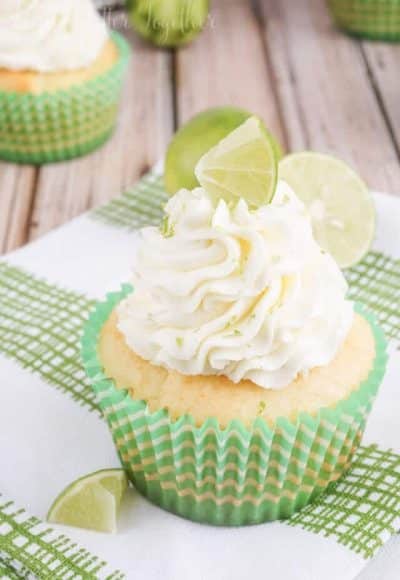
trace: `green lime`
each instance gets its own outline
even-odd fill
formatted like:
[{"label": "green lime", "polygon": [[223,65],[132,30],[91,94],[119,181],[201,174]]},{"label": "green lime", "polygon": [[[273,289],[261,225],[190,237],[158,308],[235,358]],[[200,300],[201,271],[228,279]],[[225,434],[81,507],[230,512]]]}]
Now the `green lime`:
[{"label": "green lime", "polygon": [[209,0],[167,0],[127,0],[126,4],[132,26],[141,36],[159,46],[164,47],[175,47],[189,42],[199,34],[207,20],[209,9]]},{"label": "green lime", "polygon": [[63,490],[53,503],[48,513],[47,518],[48,522],[95,530],[101,532],[115,532],[117,515],[120,504],[128,485],[128,479],[123,469],[106,469],[89,474],[73,482]]},{"label": "green lime", "polygon": [[266,134],[267,135],[273,149],[277,162],[278,162],[283,158],[284,154],[283,149],[281,145],[278,141],[276,137],[266,128],[261,119],[260,119],[262,124],[261,125],[263,130]]},{"label": "green lime", "polygon": [[[164,174],[165,186],[168,193],[173,194],[180,189],[185,188],[191,190],[199,185],[194,173],[195,167],[202,156],[222,139],[252,116],[251,112],[232,107],[220,107],[207,110],[197,115],[180,128],[173,138],[167,150]],[[274,137],[268,133],[277,158],[282,158],[282,151],[281,147]]]},{"label": "green lime", "polygon": [[302,152],[289,155],[279,162],[279,178],[287,182],[307,207],[312,220],[314,236],[321,248],[330,253],[341,268],[346,268],[358,263],[369,249],[374,237],[375,229],[375,210],[372,197],[367,187],[355,172],[342,161],[330,156],[313,152]]},{"label": "green lime", "polygon": [[217,199],[222,198],[229,203],[234,202],[241,198],[245,199],[250,206],[257,207],[269,203],[275,192],[278,170],[277,160],[274,146],[269,135],[265,130],[261,121],[256,117],[251,117],[221,141],[201,158],[195,169],[195,174],[202,187]]}]

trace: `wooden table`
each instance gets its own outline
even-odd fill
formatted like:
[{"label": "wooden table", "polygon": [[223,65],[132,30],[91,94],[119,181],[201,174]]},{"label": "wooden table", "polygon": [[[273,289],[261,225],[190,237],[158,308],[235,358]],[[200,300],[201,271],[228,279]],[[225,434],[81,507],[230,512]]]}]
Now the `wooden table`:
[{"label": "wooden table", "polygon": [[131,43],[133,52],[123,98],[119,126],[112,140],[96,153],[74,161],[38,167],[0,163],[0,252],[7,252],[43,234],[91,207],[108,200],[132,184],[161,157],[175,128],[201,110],[216,105],[230,104],[240,106],[261,115],[288,150],[315,149],[336,154],[353,165],[372,188],[400,194],[400,46],[356,41],[335,30],[323,0],[214,0],[211,14],[204,33],[189,46],[177,51],[159,50],[141,41],[129,30],[123,10],[106,11],[107,20],[117,28],[122,29]]}]

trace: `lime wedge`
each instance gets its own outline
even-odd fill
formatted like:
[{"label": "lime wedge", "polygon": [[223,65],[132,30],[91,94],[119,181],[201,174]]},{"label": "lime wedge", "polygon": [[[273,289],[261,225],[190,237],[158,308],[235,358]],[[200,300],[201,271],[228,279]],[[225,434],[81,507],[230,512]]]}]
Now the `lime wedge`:
[{"label": "lime wedge", "polygon": [[123,469],[106,469],[89,474],[71,483],[54,501],[48,513],[47,518],[48,522],[61,524],[104,532],[115,532],[117,515],[120,504],[128,485],[128,479]]},{"label": "lime wedge", "polygon": [[341,268],[346,268],[358,263],[369,249],[374,237],[375,229],[375,210],[372,197],[367,187],[355,172],[342,161],[330,156],[313,152],[302,152],[286,156],[279,164],[279,178],[288,183],[306,206],[312,219],[314,236],[321,248],[330,253]]},{"label": "lime wedge", "polygon": [[241,198],[245,199],[250,206],[257,207],[269,203],[275,191],[277,176],[277,159],[274,144],[262,123],[257,117],[251,117],[221,141],[201,158],[195,169],[195,174],[201,186],[217,199],[224,198],[228,203],[235,202]]}]

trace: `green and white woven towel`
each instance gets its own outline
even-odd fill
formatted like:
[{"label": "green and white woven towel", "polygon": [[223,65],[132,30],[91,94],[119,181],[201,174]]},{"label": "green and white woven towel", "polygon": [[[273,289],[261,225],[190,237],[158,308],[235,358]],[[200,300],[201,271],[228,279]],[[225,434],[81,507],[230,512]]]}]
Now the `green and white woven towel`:
[{"label": "green and white woven towel", "polygon": [[153,172],[131,191],[3,259],[0,264],[0,578],[89,579],[94,578],[164,580],[238,580],[243,578],[289,580],[353,580],[382,546],[400,528],[400,451],[398,370],[400,359],[400,201],[383,194],[375,195],[379,216],[378,236],[373,251],[348,274],[351,296],[365,303],[378,317],[389,339],[390,359],[387,374],[372,412],[361,447],[348,474],[316,502],[288,521],[243,528],[215,528],[184,521],[153,506],[131,489],[123,508],[117,534],[109,536],[72,528],[50,527],[42,521],[53,498],[72,480],[94,470],[119,464],[105,421],[101,417],[80,363],[79,346],[82,324],[94,301],[129,278],[139,227],[159,221],[165,196],[158,173]]}]

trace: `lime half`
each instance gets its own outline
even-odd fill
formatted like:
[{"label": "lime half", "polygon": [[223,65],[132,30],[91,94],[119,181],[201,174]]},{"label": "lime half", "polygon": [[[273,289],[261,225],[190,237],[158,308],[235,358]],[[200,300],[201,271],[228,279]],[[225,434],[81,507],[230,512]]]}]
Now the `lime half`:
[{"label": "lime half", "polygon": [[182,188],[193,189],[199,185],[194,173],[195,167],[202,156],[211,148],[251,116],[251,112],[231,107],[217,107],[201,112],[186,123],[176,132],[168,147],[165,161],[164,178],[166,190],[172,195]]},{"label": "lime half", "polygon": [[[245,110],[229,106],[208,109],[196,115],[181,127],[176,133],[169,144],[165,160],[164,176],[165,186],[168,193],[173,194],[183,188],[192,189],[200,185],[194,173],[196,165],[202,156],[230,133],[246,121],[253,114]],[[278,160],[283,157],[282,147],[272,133],[268,134]]]},{"label": "lime half", "polygon": [[195,169],[196,176],[202,187],[217,199],[223,198],[229,203],[242,198],[252,207],[257,207],[269,203],[275,191],[277,179],[277,155],[273,141],[260,120],[256,117],[251,117],[221,141],[201,158]]},{"label": "lime half", "polygon": [[279,164],[279,178],[288,183],[297,195],[305,204],[311,216],[314,235],[321,248],[330,253],[341,268],[346,268],[358,263],[369,249],[374,237],[375,229],[375,210],[372,197],[367,187],[355,172],[342,161],[330,156],[313,152],[302,152],[286,156]]},{"label": "lime half", "polygon": [[101,532],[115,532],[117,515],[120,504],[128,485],[127,477],[123,469],[106,469],[89,474],[71,483],[56,499],[49,510],[47,517],[48,522],[95,530]]}]

